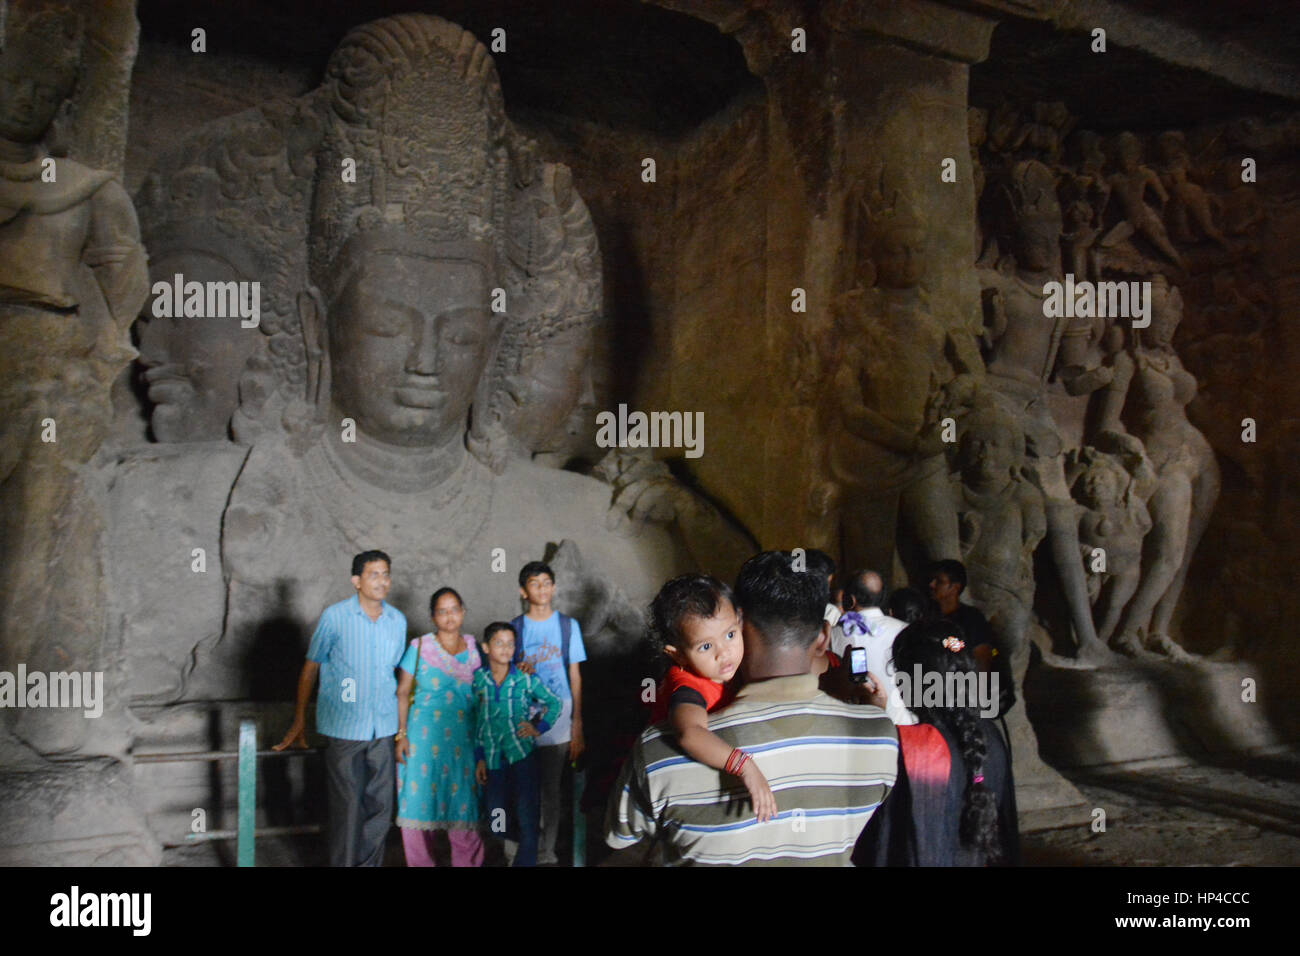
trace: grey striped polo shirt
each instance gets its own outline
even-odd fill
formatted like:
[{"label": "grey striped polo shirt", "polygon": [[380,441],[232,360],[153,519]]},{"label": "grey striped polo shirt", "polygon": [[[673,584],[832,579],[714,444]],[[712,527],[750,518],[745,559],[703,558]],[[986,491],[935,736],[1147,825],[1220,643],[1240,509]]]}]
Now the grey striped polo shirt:
[{"label": "grey striped polo shirt", "polygon": [[896,780],[899,749],[895,726],[879,707],[845,704],[819,691],[817,676],[807,674],[758,682],[743,689],[733,704],[709,716],[709,729],[731,745],[748,751],[768,779],[780,812],[774,820],[758,824],[745,787],[739,779],[694,761],[681,750],[668,724],[655,724],[644,731],[629,757],[612,794],[606,821],[607,844],[621,850],[648,838],[657,839],[665,865],[848,865],[855,841]]}]

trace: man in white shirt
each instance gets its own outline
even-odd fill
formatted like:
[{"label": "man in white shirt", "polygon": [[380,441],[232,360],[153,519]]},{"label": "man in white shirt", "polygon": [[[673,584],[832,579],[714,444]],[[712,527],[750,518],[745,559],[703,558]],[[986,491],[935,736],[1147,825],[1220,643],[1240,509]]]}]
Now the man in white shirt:
[{"label": "man in white shirt", "polygon": [[883,613],[885,590],[882,577],[876,571],[864,570],[855,573],[846,584],[843,593],[844,612],[832,629],[831,650],[842,659],[849,645],[866,648],[869,672],[881,676],[888,693],[886,713],[897,724],[913,724],[917,722],[903,701],[894,677],[895,669],[892,663],[892,648],[894,639],[907,625],[902,622]]}]

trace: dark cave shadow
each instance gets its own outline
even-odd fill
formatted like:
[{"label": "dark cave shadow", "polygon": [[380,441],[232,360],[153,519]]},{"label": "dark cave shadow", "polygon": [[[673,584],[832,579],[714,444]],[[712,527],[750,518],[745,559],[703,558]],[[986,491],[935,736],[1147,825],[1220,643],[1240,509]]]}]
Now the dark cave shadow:
[{"label": "dark cave shadow", "polygon": [[[291,720],[298,675],[305,659],[308,641],[306,631],[292,615],[291,582],[283,578],[275,583],[275,596],[270,614],[253,628],[251,636],[245,643],[240,668],[249,691],[250,708],[258,723],[259,749],[266,750],[279,741]],[[324,821],[324,768],[318,755],[259,758],[258,764],[258,791],[259,825],[281,826]]]}]

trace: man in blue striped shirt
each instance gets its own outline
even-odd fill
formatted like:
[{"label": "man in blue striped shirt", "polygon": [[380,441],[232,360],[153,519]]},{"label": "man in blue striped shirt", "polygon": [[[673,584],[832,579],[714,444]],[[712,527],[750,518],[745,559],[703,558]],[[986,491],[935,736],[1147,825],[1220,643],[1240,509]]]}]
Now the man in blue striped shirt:
[{"label": "man in blue striped shirt", "polygon": [[320,681],[316,713],[316,730],[327,738],[325,755],[328,789],[328,840],[331,866],[378,866],[382,863],[387,833],[393,819],[395,798],[394,737],[398,730],[395,670],[405,649],[407,625],[404,615],[384,601],[391,585],[391,561],[385,552],[372,550],[353,557],[351,581],[357,595],[326,608],[313,635],[299,679],[294,723],[275,751],[291,746],[306,747],[305,720],[307,703],[318,676]]},{"label": "man in blue striped shirt", "polygon": [[[819,690],[815,664],[822,663],[827,634],[821,626],[829,591],[825,575],[800,569],[790,552],[769,551],[752,557],[741,570],[734,593],[743,616],[744,669],[748,682],[732,704],[708,715],[708,729],[734,747],[730,775],[690,759],[666,724],[653,725],[644,732],[634,748],[611,795],[606,824],[607,844],[616,849],[629,848],[648,838],[658,840],[667,865],[847,865],[856,840],[876,808],[889,794],[898,773],[898,739],[894,725],[879,706],[886,699],[882,689],[875,692],[876,705],[855,705],[838,701]],[[778,804],[777,818],[759,824],[745,787],[736,774],[747,756],[759,762]]]}]

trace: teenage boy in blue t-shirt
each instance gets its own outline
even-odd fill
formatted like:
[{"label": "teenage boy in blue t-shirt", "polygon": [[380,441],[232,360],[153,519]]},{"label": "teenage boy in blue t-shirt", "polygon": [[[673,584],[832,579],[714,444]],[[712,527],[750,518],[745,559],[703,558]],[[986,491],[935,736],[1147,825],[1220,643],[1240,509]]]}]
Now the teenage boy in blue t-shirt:
[{"label": "teenage boy in blue t-shirt", "polygon": [[582,719],[580,663],[586,660],[580,625],[576,620],[553,610],[555,579],[552,569],[544,562],[534,561],[524,565],[519,574],[520,594],[528,604],[528,611],[511,622],[520,638],[516,650],[516,661],[537,675],[562,702],[562,710],[549,729],[537,739],[541,789],[541,827],[538,861],[541,865],[558,863],[555,851],[560,811],[561,777],[565,760],[575,761],[585,748]]}]

